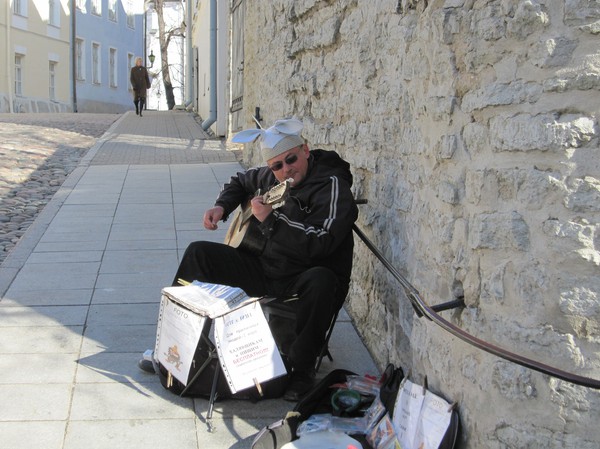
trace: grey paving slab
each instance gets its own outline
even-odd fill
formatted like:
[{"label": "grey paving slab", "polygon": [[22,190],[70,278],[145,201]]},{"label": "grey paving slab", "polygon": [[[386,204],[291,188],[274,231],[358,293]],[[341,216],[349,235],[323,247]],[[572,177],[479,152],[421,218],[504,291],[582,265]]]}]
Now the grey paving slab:
[{"label": "grey paving slab", "polygon": [[198,427],[198,433],[199,448],[217,448],[240,449],[250,449],[252,441],[255,435],[266,423],[262,419],[242,418],[236,417],[236,418],[213,420],[214,432],[207,432],[207,427],[201,419],[201,423]]},{"label": "grey paving slab", "polygon": [[114,223],[126,223],[135,224],[139,223],[148,224],[173,224],[173,209],[171,204],[120,204],[117,209],[114,220]]},{"label": "grey paving slab", "polygon": [[[37,252],[58,252],[56,253],[72,251],[94,251],[103,250],[107,244],[105,239],[91,240],[59,241],[55,240],[39,242],[35,247],[34,251]],[[82,239],[83,235],[78,237]]]},{"label": "grey paving slab", "polygon": [[160,302],[160,288],[139,286],[140,287],[135,287],[105,288],[98,288],[94,290],[91,302],[93,304],[111,304],[147,302]]},{"label": "grey paving slab", "polygon": [[119,192],[108,193],[98,192],[98,189],[94,188],[86,188],[71,193],[65,201],[65,204],[69,205],[78,204],[107,204],[109,205],[118,203],[119,197]]},{"label": "grey paving slab", "polygon": [[63,383],[59,384],[19,384],[17,388],[7,385],[0,385],[0,397],[2,397],[2,407],[0,407],[0,421],[48,421],[65,420],[68,418],[72,391],[72,387],[71,383]]},{"label": "grey paving slab", "polygon": [[138,384],[130,383],[79,383],[75,385],[70,418],[75,421],[90,420],[116,420],[162,419],[166,420],[173,419],[194,418],[193,402],[192,398],[182,398],[167,391],[159,384],[142,383]]},{"label": "grey paving slab", "polygon": [[61,383],[70,384],[73,382],[78,365],[77,362],[77,354],[43,353],[37,353],[35,354],[15,354],[0,356],[0,369],[2,373],[0,377],[0,384],[54,384]]},{"label": "grey paving slab", "polygon": [[41,291],[46,290],[61,289],[67,286],[77,289],[93,288],[96,282],[99,263],[58,263],[56,264],[33,264],[25,265],[11,285],[11,289],[20,290],[32,290]]},{"label": "grey paving slab", "polygon": [[76,383],[151,383],[160,385],[159,377],[142,371],[138,368],[137,363],[140,358],[140,352],[119,353],[101,352],[88,354],[82,353],[77,363],[78,365],[76,377]]},{"label": "grey paving slab", "polygon": [[3,358],[7,354],[62,353],[77,353],[81,347],[83,327],[79,326],[29,327],[19,326],[17,327],[0,327],[0,354]]},{"label": "grey paving slab", "polygon": [[158,204],[171,204],[173,201],[173,193],[170,191],[161,191],[159,192],[146,190],[140,191],[135,190],[122,191],[120,199],[120,204],[147,204],[151,203]]},{"label": "grey paving slab", "polygon": [[[147,242],[166,240],[175,240],[176,236],[175,231],[175,225],[172,221],[171,223],[165,221],[164,223],[145,223],[141,222],[137,223],[114,223],[111,229],[107,246],[107,250],[110,246],[111,249],[126,248],[129,243],[122,244],[125,246],[120,246],[122,241],[129,242],[138,240],[149,241]],[[153,243],[146,247],[153,248]],[[139,248],[140,243],[134,244]],[[157,242],[156,245],[162,245]]]},{"label": "grey paving slab", "polygon": [[66,326],[85,325],[88,309],[87,305],[63,306],[26,306],[16,305],[13,307],[4,307],[0,308],[0,327],[5,327],[34,326],[38,327],[64,325]]},{"label": "grey paving slab", "polygon": [[[196,449],[200,447],[197,440],[195,418],[185,419],[146,419],[124,420],[113,419],[109,420],[73,421],[70,425],[65,440],[64,449],[107,449],[159,448]],[[208,449],[210,446],[203,446]]]},{"label": "grey paving slab", "polygon": [[26,290],[22,290],[15,288],[10,288],[0,301],[0,307],[20,305],[25,306],[44,306],[51,305],[55,306],[66,305],[90,305],[93,289],[60,289]]},{"label": "grey paving slab", "polygon": [[96,288],[119,288],[137,286],[160,289],[166,285],[170,285],[173,275],[172,271],[168,273],[102,273],[98,275],[96,283]]},{"label": "grey paving slab", "polygon": [[110,304],[92,305],[89,309],[89,313],[87,321],[88,326],[116,325],[127,326],[143,324],[156,325],[159,312],[159,302],[153,303],[117,304]]},{"label": "grey paving slab", "polygon": [[[131,325],[100,325],[90,326],[86,328],[81,350],[82,353],[117,352],[136,352],[141,355],[146,349],[154,347],[156,332],[156,324],[147,324],[141,325],[133,324]],[[0,335],[3,329],[0,328]]]},{"label": "grey paving slab", "polygon": [[178,265],[176,250],[163,250],[142,249],[138,250],[105,251],[99,273],[161,273],[168,272]]},{"label": "grey paving slab", "polygon": [[2,441],[3,447],[14,449],[29,449],[33,448],[56,449],[62,449],[67,421],[64,420],[60,421],[41,421],[37,422],[33,425],[30,421],[0,421],[0,435],[2,435]]},{"label": "grey paving slab", "polygon": [[101,262],[104,253],[101,251],[55,251],[53,252],[34,252],[27,260],[28,264],[66,263],[68,262],[72,263],[89,262]]}]

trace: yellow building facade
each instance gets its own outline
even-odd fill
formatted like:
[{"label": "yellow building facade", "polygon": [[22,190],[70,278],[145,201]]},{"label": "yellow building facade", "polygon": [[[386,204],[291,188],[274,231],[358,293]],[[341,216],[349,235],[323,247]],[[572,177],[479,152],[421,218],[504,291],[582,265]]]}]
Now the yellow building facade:
[{"label": "yellow building facade", "polygon": [[5,61],[0,70],[0,112],[64,112],[72,110],[70,45],[70,0],[0,0],[0,61]]}]

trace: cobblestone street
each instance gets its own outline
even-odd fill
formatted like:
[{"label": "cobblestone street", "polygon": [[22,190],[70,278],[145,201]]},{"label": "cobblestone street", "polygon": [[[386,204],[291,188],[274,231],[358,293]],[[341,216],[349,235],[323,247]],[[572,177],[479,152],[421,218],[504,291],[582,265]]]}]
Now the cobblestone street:
[{"label": "cobblestone street", "polygon": [[121,114],[98,114],[50,113],[48,114],[0,114],[0,264],[20,239],[34,220],[86,153]]}]

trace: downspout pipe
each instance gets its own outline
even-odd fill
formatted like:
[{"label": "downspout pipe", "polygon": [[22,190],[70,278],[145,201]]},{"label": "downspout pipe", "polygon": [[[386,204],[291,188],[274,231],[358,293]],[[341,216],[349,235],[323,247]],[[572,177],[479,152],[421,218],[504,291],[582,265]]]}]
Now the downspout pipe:
[{"label": "downspout pipe", "polygon": [[209,116],[204,121],[201,126],[204,131],[208,130],[212,124],[216,121],[217,115],[217,55],[216,57],[217,49],[217,0],[211,0],[210,3],[210,78],[209,86],[210,92],[210,105]]},{"label": "downspout pipe", "polygon": [[185,107],[187,108],[193,103],[193,95],[195,87],[193,77],[193,70],[194,66],[193,63],[192,36],[192,0],[186,0],[186,36],[185,40],[186,44],[186,60],[187,65],[186,70],[186,96]]},{"label": "downspout pipe", "polygon": [[77,11],[76,0],[71,0],[71,48],[72,68],[71,72],[72,84],[72,104],[73,112],[76,113],[78,112],[77,99],[77,62],[76,33],[76,17]]},{"label": "downspout pipe", "polygon": [[[7,61],[5,66],[6,68],[6,75],[8,83],[7,87],[8,99],[8,109],[9,113],[14,113],[13,104],[13,92],[14,86],[13,81],[11,75],[11,71],[14,70],[14,62],[15,64],[14,54],[11,50],[11,33],[12,19],[11,2],[7,1],[6,4],[6,51]],[[12,55],[12,64],[8,61],[11,61],[11,53]]]}]

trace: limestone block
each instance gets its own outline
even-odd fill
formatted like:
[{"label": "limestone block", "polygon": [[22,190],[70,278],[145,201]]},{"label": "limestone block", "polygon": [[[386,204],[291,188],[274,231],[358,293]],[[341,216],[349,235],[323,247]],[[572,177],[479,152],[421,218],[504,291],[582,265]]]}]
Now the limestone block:
[{"label": "limestone block", "polygon": [[527,369],[506,361],[501,360],[494,363],[493,369],[492,382],[498,389],[501,395],[508,399],[514,400],[531,398],[536,396],[536,388],[531,375],[531,371]]},{"label": "limestone block", "polygon": [[326,47],[335,43],[336,39],[339,34],[340,25],[341,23],[339,17],[333,16],[322,22],[310,24],[310,33],[306,30],[298,30],[298,38],[292,43],[290,51],[291,55],[293,56],[300,52],[310,50]]},{"label": "limestone block", "polygon": [[574,181],[574,190],[565,200],[565,207],[575,212],[581,213],[588,212],[600,212],[600,180],[590,176],[588,176]]},{"label": "limestone block", "polygon": [[590,89],[600,90],[600,55],[596,54],[587,56],[577,64],[559,70],[555,76],[544,81],[543,86],[545,92],[565,92],[573,90],[592,90]]},{"label": "limestone block", "polygon": [[489,128],[481,123],[473,122],[464,126],[462,134],[463,139],[466,148],[470,153],[475,155],[486,151],[490,144],[489,141]]},{"label": "limestone block", "polygon": [[591,22],[600,18],[600,0],[565,0],[564,12],[565,22],[572,25],[582,24]]},{"label": "limestone block", "polygon": [[508,105],[526,103],[533,103],[539,100],[542,93],[542,86],[534,82],[527,82],[520,79],[510,83],[492,83],[481,88],[466,93],[463,98],[461,108],[465,112],[471,112],[493,106]]},{"label": "limestone block", "polygon": [[599,34],[600,34],[600,21],[597,21],[586,25],[582,25],[579,29],[580,30],[594,35]]},{"label": "limestone block", "polygon": [[512,18],[508,18],[507,31],[507,36],[515,38],[522,41],[530,35],[542,30],[549,25],[550,21],[549,16],[544,7],[538,1],[526,0],[519,3]]},{"label": "limestone block", "polygon": [[502,212],[478,215],[471,220],[469,238],[470,247],[473,249],[512,249],[518,251],[526,251],[529,247],[530,243],[529,236],[529,228],[524,219],[517,211],[506,213]]},{"label": "limestone block", "polygon": [[444,160],[452,159],[452,158],[457,150],[458,144],[459,146],[460,137],[455,135],[446,135],[441,138],[436,147],[437,158],[439,161]]},{"label": "limestone block", "polygon": [[506,23],[504,19],[504,14],[500,6],[496,3],[493,2],[480,9],[474,10],[471,19],[470,30],[476,38],[486,41],[495,41],[505,36],[506,32]]},{"label": "limestone block", "polygon": [[572,57],[573,53],[577,46],[578,42],[561,36],[540,41],[532,47],[531,51],[528,53],[529,61],[534,65],[541,68],[562,67],[568,64]]},{"label": "limestone block", "polygon": [[497,116],[490,119],[490,139],[496,151],[547,151],[564,149],[570,147],[578,147],[587,142],[595,135],[594,118],[571,115],[564,115],[557,119],[553,114],[545,114],[534,116],[527,114],[520,114],[512,117]]},{"label": "limestone block", "polygon": [[454,205],[459,202],[459,188],[453,183],[447,181],[443,181],[438,184],[437,188],[437,192],[436,196],[442,201],[449,204]]},{"label": "limestone block", "polygon": [[600,330],[600,310],[598,294],[599,289],[598,280],[589,286],[572,282],[571,285],[564,285],[560,293],[559,306],[561,311],[573,329],[578,338],[589,339],[597,335]]}]

